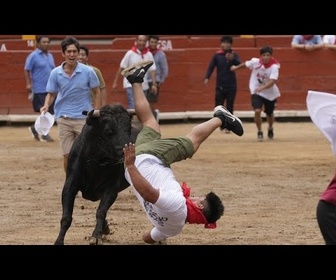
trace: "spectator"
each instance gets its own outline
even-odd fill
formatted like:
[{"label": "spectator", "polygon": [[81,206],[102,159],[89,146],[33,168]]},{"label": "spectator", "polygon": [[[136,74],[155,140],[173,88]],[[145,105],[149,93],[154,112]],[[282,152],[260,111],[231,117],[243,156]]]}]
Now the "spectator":
[{"label": "spectator", "polygon": [[155,108],[155,105],[158,101],[160,88],[166,79],[168,75],[168,64],[167,60],[166,55],[162,49],[158,48],[159,40],[159,35],[149,35],[148,39],[150,52],[153,54],[154,60],[156,67],[155,74],[156,72],[156,87],[157,91],[152,91],[152,87],[154,89],[152,80],[151,75],[148,75],[148,79],[149,89],[147,92],[146,96],[155,117],[158,122],[159,120],[159,110]]},{"label": "spectator", "polygon": [[[30,97],[32,104],[34,112],[40,113],[40,108],[44,105],[45,99],[47,94],[46,87],[50,72],[55,67],[55,63],[53,55],[49,51],[50,38],[46,35],[38,35],[36,38],[36,49],[27,56],[24,67],[24,75],[26,83],[26,89]],[[55,142],[49,134],[40,137],[33,124],[29,127],[30,133],[31,131],[33,137],[36,141],[49,142]],[[48,110],[50,114],[54,115],[54,103],[52,103]]]},{"label": "spectator", "polygon": [[64,170],[67,171],[67,165],[68,155],[75,140],[80,133],[85,123],[86,116],[81,113],[84,111],[91,111],[93,108],[91,98],[91,89],[93,92],[95,109],[100,109],[101,105],[101,99],[99,85],[99,80],[92,67],[83,64],[78,62],[78,56],[80,49],[80,43],[73,37],[66,37],[61,43],[62,54],[65,60],[62,64],[51,71],[46,88],[48,93],[45,100],[44,106],[40,109],[42,113],[47,112],[51,104],[55,101],[55,117],[57,124],[59,139],[64,161]]},{"label": "spectator", "polygon": [[[100,86],[99,86],[101,94],[101,106],[103,106],[107,104],[106,84],[105,83],[103,76],[101,72],[97,67],[93,66],[88,63],[89,57],[89,51],[88,47],[81,45],[78,57],[78,61],[84,64],[91,66],[94,70],[99,80]],[[92,102],[94,101],[94,97],[92,92],[91,91],[91,96]],[[93,107],[95,107],[94,103],[93,102]]]},{"label": "spectator", "polygon": [[291,45],[293,48],[305,50],[310,51],[320,49],[322,49],[324,46],[321,35],[294,35],[293,39],[292,40]]},{"label": "spectator", "polygon": [[279,78],[279,73],[280,65],[278,61],[273,58],[273,48],[269,46],[265,46],[260,49],[260,58],[253,58],[244,62],[237,66],[232,66],[230,70],[234,71],[243,67],[249,68],[251,72],[249,83],[249,87],[251,94],[251,104],[254,110],[254,120],[258,131],[257,134],[257,138],[259,141],[263,141],[262,120],[261,116],[263,105],[268,125],[268,138],[273,140],[274,134],[273,126],[274,122],[274,110],[276,106],[277,100],[280,95],[279,87],[276,84]]},{"label": "spectator", "polygon": [[[121,61],[119,69],[118,69],[113,83],[112,90],[116,93],[118,79],[121,73],[124,69],[129,67],[134,64],[138,63],[142,61],[150,60],[154,60],[153,56],[148,47],[146,47],[147,39],[147,35],[138,35],[135,43],[130,50],[127,51]],[[134,109],[133,90],[131,85],[126,78],[123,78],[123,87],[126,92],[128,103],[128,109]],[[156,91],[157,93],[156,73],[155,74],[156,67],[154,63],[149,70],[152,80],[152,85],[151,89],[155,95]],[[145,77],[143,84],[142,82],[142,87],[146,95],[149,88],[147,77]]]},{"label": "spectator", "polygon": [[322,39],[323,41],[324,46],[329,49],[334,50],[336,50],[336,35],[324,35]]},{"label": "spectator", "polygon": [[[220,40],[220,49],[213,55],[206,72],[204,82],[205,86],[207,86],[210,78],[215,68],[217,69],[216,76],[215,98],[214,106],[224,105],[233,115],[234,109],[234,105],[236,97],[237,87],[237,82],[236,73],[230,70],[231,65],[239,65],[241,61],[238,53],[232,50],[233,38],[232,36],[222,36]],[[229,132],[226,129],[225,132]]]}]

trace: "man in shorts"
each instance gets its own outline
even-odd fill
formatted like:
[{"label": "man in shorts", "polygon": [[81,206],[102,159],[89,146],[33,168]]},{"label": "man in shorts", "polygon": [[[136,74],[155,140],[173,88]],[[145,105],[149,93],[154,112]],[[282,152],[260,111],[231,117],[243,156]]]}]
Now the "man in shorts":
[{"label": "man in shorts", "polygon": [[241,120],[232,114],[224,106],[217,106],[214,111],[214,116],[209,120],[195,126],[185,137],[161,138],[160,126],[154,116],[142,89],[143,78],[154,61],[144,61],[124,69],[121,73],[132,86],[134,95],[135,111],[143,127],[139,134],[135,143],[129,143],[124,146],[125,176],[153,226],[152,228],[143,234],[143,242],[150,244],[164,244],[167,238],[179,235],[186,223],[193,224],[204,224],[206,228],[216,228],[216,221],[224,214],[224,206],[220,198],[215,193],[210,192],[204,197],[190,197],[190,188],[184,183],[180,184],[176,179],[171,168],[172,164],[192,157],[204,141],[218,128],[227,129],[241,137],[244,132]]},{"label": "man in shorts", "polygon": [[[59,139],[63,160],[64,171],[67,172],[68,161],[68,157],[73,144],[78,136],[81,132],[86,120],[86,116],[81,113],[84,111],[88,111],[101,108],[101,97],[99,80],[95,72],[91,66],[78,62],[78,56],[80,49],[80,45],[77,39],[71,36],[67,36],[61,43],[62,54],[65,60],[62,64],[53,69],[50,74],[46,88],[48,93],[46,97],[44,105],[40,109],[41,113],[46,113],[53,102],[55,103],[54,109],[57,126]],[[93,107],[91,97],[93,93],[94,98]]]}]

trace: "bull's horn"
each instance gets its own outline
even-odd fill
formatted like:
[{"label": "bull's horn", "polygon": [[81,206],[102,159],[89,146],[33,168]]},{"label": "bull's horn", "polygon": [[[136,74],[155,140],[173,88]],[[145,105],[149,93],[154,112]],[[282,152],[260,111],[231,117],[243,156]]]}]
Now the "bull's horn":
[{"label": "bull's horn", "polygon": [[99,117],[100,115],[100,110],[94,110],[92,114],[92,117]]},{"label": "bull's horn", "polygon": [[136,115],[135,109],[127,109],[128,113],[131,115]]}]

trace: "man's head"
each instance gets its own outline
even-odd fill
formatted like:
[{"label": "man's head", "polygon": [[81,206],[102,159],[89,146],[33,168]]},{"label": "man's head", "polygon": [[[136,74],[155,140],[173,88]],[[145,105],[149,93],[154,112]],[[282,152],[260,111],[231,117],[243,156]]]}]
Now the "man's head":
[{"label": "man's head", "polygon": [[202,211],[203,215],[207,218],[208,223],[215,223],[224,213],[224,206],[221,200],[215,193],[211,192],[209,192],[203,201],[204,205],[204,207]]},{"label": "man's head", "polygon": [[138,35],[136,39],[136,44],[137,48],[141,51],[143,51],[146,46],[147,42],[147,36],[145,35]]},{"label": "man's head", "polygon": [[73,36],[69,36],[62,40],[61,44],[62,54],[66,61],[69,65],[73,65],[75,66],[77,62],[79,50],[80,50],[80,45],[76,38],[72,37]]},{"label": "man's head", "polygon": [[223,35],[225,36],[222,36],[220,41],[220,45],[223,51],[226,51],[230,50],[232,46],[233,40],[232,36],[227,35]]},{"label": "man's head", "polygon": [[187,204],[187,222],[191,224],[194,223],[201,224],[205,224],[205,227],[211,227],[211,223],[215,228],[215,223],[224,213],[224,206],[220,198],[213,192],[209,192],[205,197],[188,197],[186,202]]},{"label": "man's head", "polygon": [[261,48],[260,51],[260,55],[262,55],[266,53],[269,53],[271,56],[273,53],[273,48],[270,46],[265,46]]},{"label": "man's head", "polygon": [[149,35],[148,40],[148,44],[150,45],[148,45],[151,50],[153,50],[157,49],[157,47],[159,43],[159,36],[157,35]]},{"label": "man's head", "polygon": [[36,39],[37,48],[44,52],[48,52],[49,49],[50,39],[48,36],[49,35],[38,35],[37,34]]},{"label": "man's head", "polygon": [[260,49],[260,51],[261,59],[263,64],[265,64],[269,63],[272,57],[273,52],[273,48],[270,46],[265,46]]},{"label": "man's head", "polygon": [[84,64],[88,64],[89,49],[85,46],[81,45],[80,48],[78,57],[78,61]]}]

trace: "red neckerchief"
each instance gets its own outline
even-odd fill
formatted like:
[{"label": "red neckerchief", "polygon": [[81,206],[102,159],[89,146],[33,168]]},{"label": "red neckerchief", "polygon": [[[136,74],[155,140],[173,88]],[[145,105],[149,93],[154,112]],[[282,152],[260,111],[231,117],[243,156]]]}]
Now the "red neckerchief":
[{"label": "red neckerchief", "polygon": [[130,49],[136,53],[140,54],[143,60],[144,56],[143,55],[147,53],[148,53],[149,49],[146,47],[141,51],[138,49],[136,45],[135,45]]},{"label": "red neckerchief", "polygon": [[193,223],[200,224],[205,224],[205,228],[209,228],[213,229],[216,228],[216,223],[209,223],[201,211],[201,210],[194,202],[193,203],[189,197],[190,196],[191,188],[187,187],[186,183],[184,181],[181,186],[183,191],[183,194],[186,199],[187,211],[187,219],[186,219],[189,224],[195,224]]},{"label": "red neckerchief", "polygon": [[[222,54],[225,55],[227,52],[221,49],[215,52],[218,54]],[[230,52],[233,53],[233,52],[234,51]]]},{"label": "red neckerchief", "polygon": [[307,41],[312,39],[314,35],[303,35],[301,36],[305,39],[303,40],[307,40]]},{"label": "red neckerchief", "polygon": [[155,55],[159,50],[158,48],[157,48],[153,49],[149,49],[150,51],[153,55],[154,57]]},{"label": "red neckerchief", "polygon": [[261,57],[259,60],[260,65],[256,68],[259,68],[263,66],[267,69],[268,68],[272,66],[274,64],[279,64],[279,63],[275,58],[274,60],[273,56],[267,64],[263,64],[262,61]]}]

